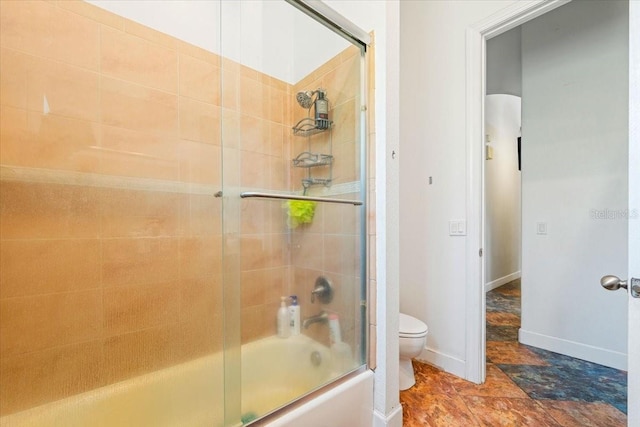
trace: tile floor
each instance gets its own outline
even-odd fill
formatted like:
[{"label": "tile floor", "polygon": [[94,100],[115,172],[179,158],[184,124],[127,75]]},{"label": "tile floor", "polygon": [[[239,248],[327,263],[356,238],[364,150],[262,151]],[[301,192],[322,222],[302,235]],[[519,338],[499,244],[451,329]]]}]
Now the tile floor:
[{"label": "tile floor", "polygon": [[520,324],[520,282],[517,280],[487,293],[487,375],[485,384],[477,385],[444,372],[432,366],[414,361],[416,376],[416,386],[400,393],[405,427],[435,427],[508,426],[621,427],[626,426],[626,372],[517,343],[517,335]]}]

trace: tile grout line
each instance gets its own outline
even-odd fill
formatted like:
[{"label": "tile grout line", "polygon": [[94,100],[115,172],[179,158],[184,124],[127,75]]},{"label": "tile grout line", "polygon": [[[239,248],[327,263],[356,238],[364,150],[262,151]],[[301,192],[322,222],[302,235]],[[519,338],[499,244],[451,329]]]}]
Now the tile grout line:
[{"label": "tile grout line", "polygon": [[[532,400],[533,404],[557,423],[561,425],[559,421],[540,404],[538,400],[533,398],[529,393],[512,379],[507,373],[502,370],[498,364],[491,362],[495,367],[507,377],[510,381],[512,383],[527,396],[527,399]],[[511,313],[507,311],[495,311],[495,313],[501,313],[515,314],[518,318],[518,323],[515,327],[521,327],[521,314]],[[496,291],[505,297],[514,295],[504,295],[501,291]],[[489,327],[489,321],[487,318],[486,322],[486,326]],[[504,326],[510,326],[509,324]],[[500,326],[498,325],[492,325],[495,326]]]}]

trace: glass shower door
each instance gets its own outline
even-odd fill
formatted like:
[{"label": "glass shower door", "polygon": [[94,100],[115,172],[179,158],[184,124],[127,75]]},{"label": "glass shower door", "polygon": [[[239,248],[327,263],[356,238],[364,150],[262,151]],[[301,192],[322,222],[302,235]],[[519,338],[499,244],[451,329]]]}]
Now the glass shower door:
[{"label": "glass shower door", "polygon": [[[226,425],[257,419],[364,365],[363,222],[361,155],[364,149],[361,132],[361,72],[363,51],[286,2],[222,2],[222,92],[221,96],[224,218],[223,224],[224,268]],[[285,325],[278,322],[278,312],[283,302],[289,315]],[[294,296],[299,308],[292,308]]]},{"label": "glass shower door", "polygon": [[[363,51],[283,1],[27,1],[0,1],[0,419],[9,425],[50,426],[89,425],[238,425],[259,418],[362,366],[365,345],[363,310],[363,247],[361,77]],[[295,294],[300,318],[278,328],[277,316],[282,296],[289,307]]]},{"label": "glass shower door", "polygon": [[1,1],[0,6],[0,157],[1,161],[0,236],[0,424],[38,426],[105,425],[223,425],[222,200],[213,196],[221,187],[219,1],[176,2],[70,1]]}]

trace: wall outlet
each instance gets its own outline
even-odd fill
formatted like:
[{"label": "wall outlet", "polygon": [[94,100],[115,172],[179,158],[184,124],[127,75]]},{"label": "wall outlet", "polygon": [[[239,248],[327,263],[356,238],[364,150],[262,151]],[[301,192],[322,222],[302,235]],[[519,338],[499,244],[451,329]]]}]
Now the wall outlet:
[{"label": "wall outlet", "polygon": [[537,222],[536,225],[536,230],[538,235],[546,235],[547,233],[547,223],[545,222]]}]

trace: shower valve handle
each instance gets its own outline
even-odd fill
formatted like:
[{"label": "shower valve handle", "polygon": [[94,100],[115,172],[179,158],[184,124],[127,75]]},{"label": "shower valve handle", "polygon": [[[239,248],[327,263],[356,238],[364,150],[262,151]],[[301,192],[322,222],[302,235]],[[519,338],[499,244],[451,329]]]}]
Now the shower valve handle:
[{"label": "shower valve handle", "polygon": [[323,304],[327,304],[331,302],[333,297],[333,288],[330,281],[324,276],[319,276],[316,280],[314,288],[311,292],[311,302],[314,303],[317,295],[319,301]]}]

